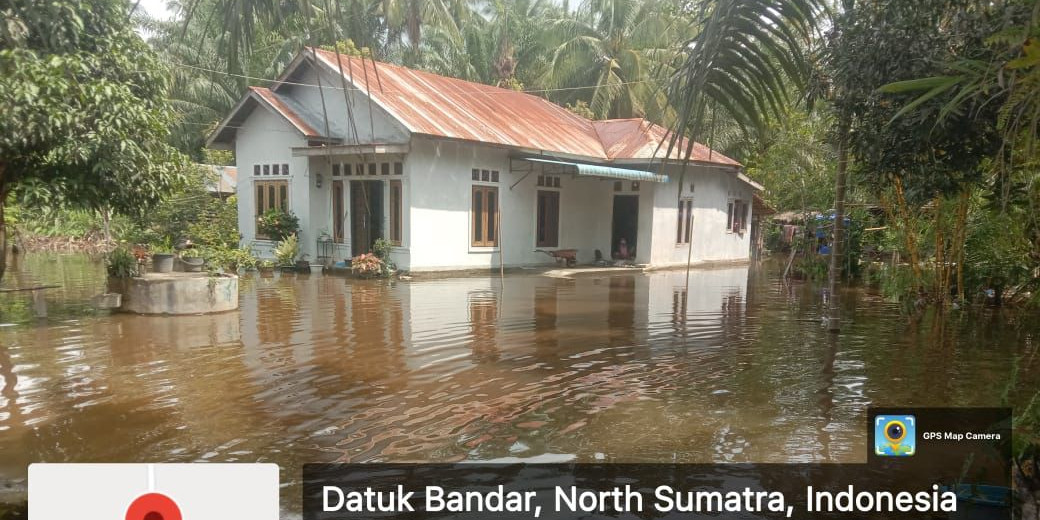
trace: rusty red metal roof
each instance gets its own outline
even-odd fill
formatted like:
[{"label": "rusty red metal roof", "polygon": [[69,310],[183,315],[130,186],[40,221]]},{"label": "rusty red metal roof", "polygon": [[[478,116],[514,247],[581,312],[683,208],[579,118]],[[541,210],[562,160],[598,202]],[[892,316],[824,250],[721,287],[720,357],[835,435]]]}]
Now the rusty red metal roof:
[{"label": "rusty red metal roof", "polygon": [[318,138],[323,137],[323,134],[315,129],[306,119],[293,109],[275,93],[264,87],[249,87],[252,93],[256,94],[265,103],[276,112],[283,117],[308,138]]},{"label": "rusty red metal roof", "polygon": [[[342,69],[346,79],[413,132],[433,136],[593,158],[606,161],[626,159],[662,159],[667,150],[667,129],[640,119],[591,121],[545,99],[526,93],[457,79],[395,65],[314,49],[319,60],[336,75]],[[738,166],[737,162],[696,143],[692,160]],[[670,159],[681,159],[680,150],[671,154]],[[309,48],[303,51],[308,57],[312,54]]]},{"label": "rusty red metal roof", "polygon": [[[660,159],[666,156],[670,159],[682,160],[690,141],[683,137],[669,153],[668,148],[672,135],[667,129],[640,118],[610,120],[592,121],[593,126],[605,150],[606,157],[611,160],[622,159]],[[701,143],[695,143],[690,157],[693,161],[740,166],[738,162],[709,148]]]}]

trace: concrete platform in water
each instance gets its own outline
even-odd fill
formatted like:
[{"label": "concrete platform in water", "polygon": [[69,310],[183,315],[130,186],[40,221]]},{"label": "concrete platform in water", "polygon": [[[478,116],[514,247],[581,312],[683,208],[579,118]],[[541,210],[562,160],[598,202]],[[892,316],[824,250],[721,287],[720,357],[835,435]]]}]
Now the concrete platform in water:
[{"label": "concrete platform in water", "polygon": [[121,311],[142,314],[184,315],[223,312],[237,309],[239,305],[238,277],[230,274],[212,275],[205,273],[171,272],[173,273],[148,273],[135,278],[109,280],[109,291],[122,294]]}]

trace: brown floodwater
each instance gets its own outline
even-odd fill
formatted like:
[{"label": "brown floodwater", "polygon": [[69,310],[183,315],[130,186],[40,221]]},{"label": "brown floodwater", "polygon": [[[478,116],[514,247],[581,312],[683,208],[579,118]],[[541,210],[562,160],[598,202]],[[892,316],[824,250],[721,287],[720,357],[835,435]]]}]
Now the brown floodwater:
[{"label": "brown floodwater", "polygon": [[867,406],[980,406],[1024,399],[1037,382],[1036,342],[1040,327],[1032,314],[991,310],[910,319],[869,289],[850,289],[842,298],[846,322],[841,336],[829,335],[819,324],[822,303],[819,289],[808,284],[784,285],[769,264],[706,270],[600,274],[558,279],[534,273],[395,281],[361,281],[332,276],[243,276],[240,311],[208,316],[148,317],[93,311],[88,300],[104,288],[104,265],[83,255],[32,255],[20,259],[3,283],[6,287],[55,282],[63,288],[47,291],[51,317],[37,322],[24,295],[0,294],[0,500],[20,500],[29,462],[120,462],[261,461],[281,464],[286,515],[298,509],[302,464],[314,461],[449,461],[472,460],[713,462],[853,462],[865,460]]}]

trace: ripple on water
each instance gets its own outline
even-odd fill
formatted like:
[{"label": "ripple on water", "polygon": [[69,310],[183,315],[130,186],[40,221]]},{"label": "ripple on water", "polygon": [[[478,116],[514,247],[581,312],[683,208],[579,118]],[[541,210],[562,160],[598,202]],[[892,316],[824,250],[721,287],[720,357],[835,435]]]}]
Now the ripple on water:
[{"label": "ripple on water", "polygon": [[[806,286],[785,287],[768,275],[740,267],[713,270],[622,275],[568,280],[523,276],[383,283],[314,276],[243,279],[240,311],[221,315],[160,318],[97,314],[58,304],[52,321],[0,328],[0,479],[22,479],[29,460],[273,461],[285,468],[288,503],[296,503],[295,479],[306,461],[542,460],[700,462],[721,461],[857,461],[866,449],[861,415],[870,404],[975,404],[995,402],[1010,371],[1010,360],[1030,342],[1035,330],[1003,328],[999,319],[983,322],[991,341],[980,348],[976,333],[957,325],[937,333],[924,324],[908,325],[895,308],[864,292],[864,298],[845,298],[848,330],[837,338],[820,327],[818,294]],[[86,301],[103,283],[101,265],[84,262],[34,265],[31,270],[78,269],[75,274],[52,273],[45,276],[68,279],[65,298]]]}]

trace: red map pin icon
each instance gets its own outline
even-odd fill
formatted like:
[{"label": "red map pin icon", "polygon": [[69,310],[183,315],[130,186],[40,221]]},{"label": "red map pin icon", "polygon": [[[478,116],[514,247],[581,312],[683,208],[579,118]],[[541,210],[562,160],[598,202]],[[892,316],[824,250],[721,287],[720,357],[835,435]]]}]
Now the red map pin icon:
[{"label": "red map pin icon", "polygon": [[126,512],[125,520],[182,520],[180,509],[174,501],[165,495],[158,493],[148,493],[139,497],[132,502]]}]

